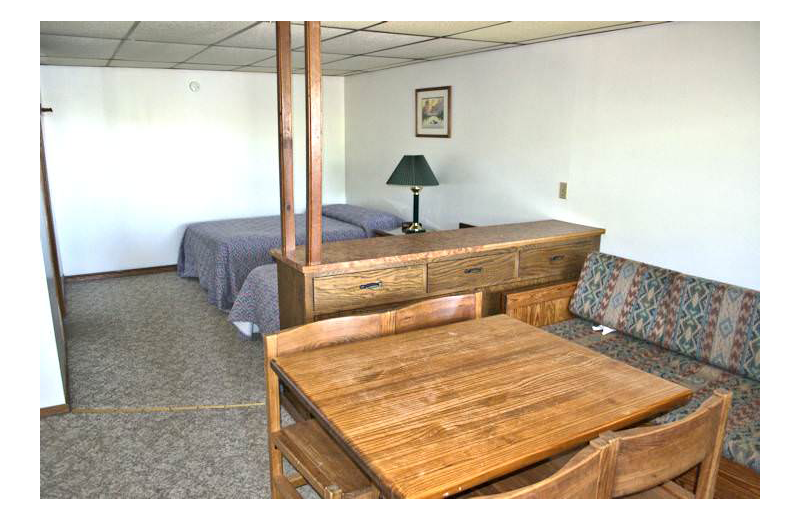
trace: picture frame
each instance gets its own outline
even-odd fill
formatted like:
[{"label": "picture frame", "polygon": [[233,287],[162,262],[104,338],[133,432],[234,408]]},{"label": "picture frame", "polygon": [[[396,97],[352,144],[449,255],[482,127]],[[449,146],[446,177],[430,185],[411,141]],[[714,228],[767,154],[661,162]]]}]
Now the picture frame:
[{"label": "picture frame", "polygon": [[450,138],[452,125],[452,91],[451,86],[443,86],[439,87],[421,88],[415,90],[415,123],[416,137],[427,137]]}]

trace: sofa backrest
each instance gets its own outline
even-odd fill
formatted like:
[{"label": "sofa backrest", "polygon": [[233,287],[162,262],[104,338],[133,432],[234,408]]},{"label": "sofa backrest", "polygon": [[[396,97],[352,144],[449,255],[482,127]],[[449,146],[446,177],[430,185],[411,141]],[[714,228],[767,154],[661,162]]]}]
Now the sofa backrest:
[{"label": "sofa backrest", "polygon": [[574,314],[701,361],[753,379],[760,380],[760,292],[701,278],[594,251],[587,257],[575,292],[570,303],[570,311]]}]

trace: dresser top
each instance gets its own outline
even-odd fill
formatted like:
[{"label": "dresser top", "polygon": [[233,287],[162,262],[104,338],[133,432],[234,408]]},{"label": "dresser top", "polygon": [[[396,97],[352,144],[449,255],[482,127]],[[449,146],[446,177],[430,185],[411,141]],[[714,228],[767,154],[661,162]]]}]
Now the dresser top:
[{"label": "dresser top", "polygon": [[269,252],[276,260],[304,273],[317,274],[365,269],[373,267],[429,261],[441,257],[495,250],[512,247],[559,242],[566,240],[595,237],[605,233],[604,229],[554,220],[496,225],[394,236],[331,242],[322,243],[321,263],[316,265],[305,265],[305,246],[298,246],[294,258],[285,258],[279,249],[274,249]]}]

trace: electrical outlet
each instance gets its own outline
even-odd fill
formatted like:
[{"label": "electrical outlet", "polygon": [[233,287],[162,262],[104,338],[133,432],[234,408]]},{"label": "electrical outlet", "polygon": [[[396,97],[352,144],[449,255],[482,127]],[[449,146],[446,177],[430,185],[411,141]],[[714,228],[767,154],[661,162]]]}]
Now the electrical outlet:
[{"label": "electrical outlet", "polygon": [[567,183],[565,182],[560,182],[559,187],[559,198],[562,199],[566,199],[567,197]]}]

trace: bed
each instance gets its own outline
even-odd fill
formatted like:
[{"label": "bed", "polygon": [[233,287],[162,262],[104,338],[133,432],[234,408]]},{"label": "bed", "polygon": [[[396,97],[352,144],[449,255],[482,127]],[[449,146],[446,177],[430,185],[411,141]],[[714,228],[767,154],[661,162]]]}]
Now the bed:
[{"label": "bed", "polygon": [[[180,246],[177,264],[178,275],[182,277],[195,277],[207,292],[208,302],[222,310],[231,310],[238,293],[251,271],[257,267],[275,262],[268,253],[270,249],[281,247],[281,224],[279,215],[225,220],[196,223],[187,226]],[[387,230],[399,227],[403,220],[392,214],[347,204],[335,204],[322,206],[322,219],[323,241],[347,240],[374,236],[374,230]],[[306,226],[305,213],[295,217],[296,243],[302,246],[306,241]]]},{"label": "bed", "polygon": [[256,334],[277,332],[280,328],[277,275],[277,264],[273,263],[254,268],[246,279],[236,298],[227,320],[237,328],[243,338],[250,339],[257,338]]}]

